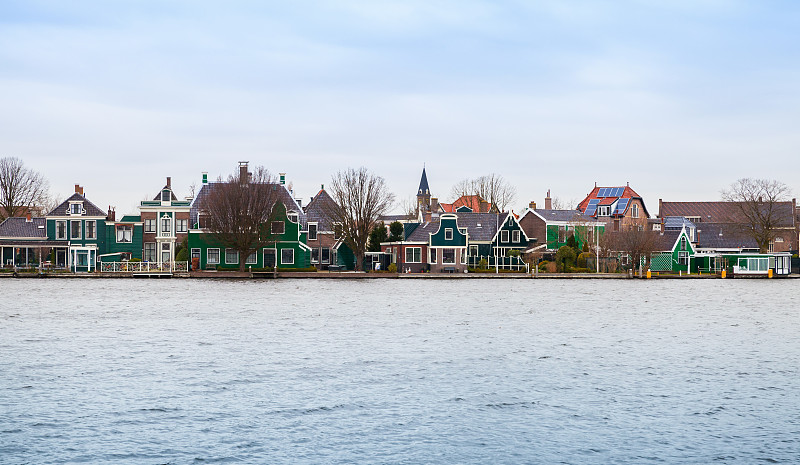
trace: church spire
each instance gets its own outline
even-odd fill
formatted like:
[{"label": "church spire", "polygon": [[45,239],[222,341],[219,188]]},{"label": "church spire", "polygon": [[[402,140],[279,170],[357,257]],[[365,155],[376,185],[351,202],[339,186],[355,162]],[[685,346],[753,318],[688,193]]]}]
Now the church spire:
[{"label": "church spire", "polygon": [[427,178],[426,173],[425,167],[423,167],[423,170],[419,187],[417,196],[418,195],[430,195],[429,187]]}]

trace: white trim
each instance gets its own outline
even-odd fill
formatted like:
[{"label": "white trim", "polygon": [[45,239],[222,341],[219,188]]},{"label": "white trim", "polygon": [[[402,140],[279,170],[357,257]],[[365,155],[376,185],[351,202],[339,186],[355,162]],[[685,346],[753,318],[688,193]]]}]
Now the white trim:
[{"label": "white trim", "polygon": [[[228,265],[239,264],[240,259],[239,254],[239,252],[231,248],[226,248],[224,249],[225,257],[225,264]],[[235,252],[236,256],[236,261],[231,263],[228,259],[228,251],[232,251]]]},{"label": "white trim", "polygon": [[[220,264],[221,260],[220,253],[220,248],[207,248],[207,252],[206,263],[208,265],[216,265]],[[215,262],[211,262],[209,258],[210,254],[210,250],[211,252],[212,250],[216,250],[217,254],[217,261]]]},{"label": "white trim", "polygon": [[[294,248],[283,248],[281,249],[280,250],[280,264],[282,265],[295,264],[295,256],[294,252],[295,252]],[[288,261],[284,262],[284,257],[283,255],[285,251],[291,251],[292,255],[291,258],[291,262]]]},{"label": "white trim", "polygon": [[[403,247],[404,253],[404,263],[417,264],[422,264],[422,247],[411,246],[407,246]],[[413,260],[414,250],[419,250],[419,260],[417,261]],[[412,260],[408,260],[408,252],[412,250]]]}]

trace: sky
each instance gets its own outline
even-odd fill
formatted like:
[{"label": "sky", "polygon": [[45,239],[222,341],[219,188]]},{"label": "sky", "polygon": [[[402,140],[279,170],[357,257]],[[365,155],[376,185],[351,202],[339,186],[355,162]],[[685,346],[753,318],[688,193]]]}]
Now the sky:
[{"label": "sky", "polygon": [[425,165],[433,196],[450,202],[450,188],[460,180],[491,173],[502,175],[517,191],[516,212],[535,200],[540,206],[548,189],[561,201],[579,201],[595,186],[631,185],[643,198],[651,215],[657,214],[658,200],[718,200],[722,189],[741,177],[779,179],[800,192],[800,27],[800,2],[759,0],[583,1],[458,0],[234,1],[73,1],[3,0],[0,9],[0,157],[16,156],[49,179],[52,194],[65,198],[81,183],[88,199],[100,207],[115,206],[118,213],[135,213],[140,200],[154,197],[170,175],[177,195],[184,197],[207,171],[211,180],[234,172],[240,160],[285,174],[305,203],[339,170],[363,166],[383,177],[398,200],[413,198]]}]

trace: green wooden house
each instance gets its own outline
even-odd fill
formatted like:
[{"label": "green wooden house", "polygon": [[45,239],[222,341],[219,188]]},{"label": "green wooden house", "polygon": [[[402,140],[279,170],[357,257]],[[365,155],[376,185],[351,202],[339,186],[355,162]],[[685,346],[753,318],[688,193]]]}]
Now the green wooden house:
[{"label": "green wooden house", "polygon": [[538,209],[528,208],[518,221],[529,240],[529,245],[541,247],[543,252],[553,252],[566,245],[570,236],[574,236],[579,248],[583,248],[587,242],[591,250],[597,245],[605,230],[605,223],[594,218],[583,214],[577,210],[564,210]]},{"label": "green wooden house", "polygon": [[63,266],[75,272],[90,272],[96,269],[100,254],[104,253],[106,244],[106,224],[107,214],[83,196],[83,187],[75,185],[76,192],[46,215],[46,228],[47,240],[60,245],[54,247],[52,261],[58,266]]},{"label": "green wooden house", "polygon": [[133,259],[142,259],[143,241],[143,223],[139,215],[124,215],[120,221],[115,221],[115,214],[112,210],[108,216],[103,229],[103,248],[99,256],[101,262],[116,262]]},{"label": "green wooden house", "polygon": [[430,233],[429,246],[430,262],[430,268],[431,272],[463,272],[467,267],[468,243],[468,236],[467,229],[459,226],[458,216],[455,214],[442,214],[439,219],[439,227],[437,231]]}]

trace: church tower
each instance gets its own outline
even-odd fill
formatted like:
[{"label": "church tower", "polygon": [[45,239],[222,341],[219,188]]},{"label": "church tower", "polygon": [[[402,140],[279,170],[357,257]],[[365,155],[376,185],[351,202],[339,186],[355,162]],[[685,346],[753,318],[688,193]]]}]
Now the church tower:
[{"label": "church tower", "polygon": [[426,174],[424,166],[418,190],[417,197],[417,204],[418,212],[426,212],[430,210],[431,198],[430,191]]}]

